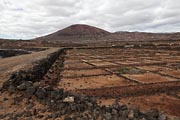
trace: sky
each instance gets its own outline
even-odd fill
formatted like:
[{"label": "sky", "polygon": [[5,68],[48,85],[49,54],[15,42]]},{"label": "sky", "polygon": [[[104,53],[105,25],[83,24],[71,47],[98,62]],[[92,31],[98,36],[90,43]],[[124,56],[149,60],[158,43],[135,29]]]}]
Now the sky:
[{"label": "sky", "polygon": [[73,24],[86,24],[102,28],[111,32],[120,31],[131,31],[154,32],[180,32],[180,0],[0,0],[0,38],[29,39],[49,34],[64,28]]}]

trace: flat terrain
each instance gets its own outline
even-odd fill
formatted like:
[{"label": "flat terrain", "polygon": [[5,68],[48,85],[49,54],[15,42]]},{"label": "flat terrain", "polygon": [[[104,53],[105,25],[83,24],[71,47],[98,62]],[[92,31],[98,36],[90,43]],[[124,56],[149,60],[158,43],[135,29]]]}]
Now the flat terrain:
[{"label": "flat terrain", "polygon": [[[50,86],[58,90],[65,90],[64,94],[69,93],[76,95],[85,95],[95,97],[97,100],[98,105],[111,105],[118,100],[119,104],[126,104],[129,108],[135,106],[143,112],[145,112],[151,109],[157,109],[161,112],[164,112],[171,116],[180,116],[180,53],[179,49],[172,45],[170,46],[168,42],[167,45],[164,49],[164,45],[154,46],[154,45],[139,47],[126,46],[104,47],[88,47],[66,48],[56,60],[46,74],[38,82],[34,81],[33,86],[38,83],[39,87],[43,89],[48,89],[47,86]],[[48,99],[36,99],[38,91],[36,89],[36,94],[29,99],[25,98],[27,92],[17,91],[13,95],[7,91],[1,93],[0,100],[1,101],[0,108],[0,115],[5,113],[10,114],[24,114],[24,111],[29,111],[34,114],[34,110],[38,110],[38,115],[32,115],[32,119],[41,119],[43,114],[43,118],[54,115],[54,109],[56,112],[56,106],[60,107],[57,112],[63,112],[61,108],[64,104],[66,108],[70,107],[60,99],[60,103],[54,103],[49,97],[44,97]],[[37,61],[58,50],[58,48],[51,48],[46,50],[38,52],[33,52],[30,54],[22,55],[0,59],[0,73],[1,84],[7,80],[8,80],[12,72],[21,70],[25,70],[31,67]],[[49,103],[49,99],[51,104],[45,105],[44,101]],[[59,119],[64,117],[66,116],[60,115]],[[73,105],[78,106],[73,103]]]},{"label": "flat terrain", "polygon": [[102,98],[99,100],[101,104],[111,103],[111,100],[119,97],[121,98],[120,103],[125,103],[130,105],[134,105],[138,107],[144,111],[152,108],[156,108],[162,111],[164,111],[172,115],[180,116],[180,99],[177,92],[173,92],[179,90],[180,82],[180,52],[177,50],[151,49],[137,48],[94,48],[92,49],[72,49],[67,51],[65,56],[64,63],[63,71],[61,74],[61,80],[57,86],[71,92],[93,96]]}]

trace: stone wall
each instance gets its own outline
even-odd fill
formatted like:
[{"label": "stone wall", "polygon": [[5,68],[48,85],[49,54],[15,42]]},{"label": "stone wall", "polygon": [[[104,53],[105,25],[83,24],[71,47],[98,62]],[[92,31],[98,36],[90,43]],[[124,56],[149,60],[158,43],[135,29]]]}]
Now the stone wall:
[{"label": "stone wall", "polygon": [[26,54],[30,54],[31,53],[25,50],[14,50],[6,49],[8,50],[4,49],[0,49],[0,56],[3,58],[15,56],[20,55]]},{"label": "stone wall", "polygon": [[13,87],[15,90],[16,88],[16,87],[25,82],[28,81],[33,83],[38,81],[39,80],[44,76],[51,66],[55,61],[64,51],[64,49],[59,49],[59,50],[55,52],[48,55],[47,56],[46,58],[40,60],[35,62],[34,64],[33,62],[33,66],[28,69],[22,70],[12,73],[11,77],[10,78],[10,79],[3,83],[3,89],[7,89]]}]

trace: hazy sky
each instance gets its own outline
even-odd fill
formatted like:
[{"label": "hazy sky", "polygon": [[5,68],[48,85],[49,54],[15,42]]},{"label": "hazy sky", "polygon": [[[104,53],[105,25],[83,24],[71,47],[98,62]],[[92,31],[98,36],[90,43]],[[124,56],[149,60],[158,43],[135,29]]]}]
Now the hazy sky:
[{"label": "hazy sky", "polygon": [[32,38],[54,32],[68,26],[72,24],[87,24],[103,28],[112,32],[117,31],[139,31],[162,32],[171,32],[180,31],[180,0],[0,0],[0,38],[18,38],[27,39]]}]

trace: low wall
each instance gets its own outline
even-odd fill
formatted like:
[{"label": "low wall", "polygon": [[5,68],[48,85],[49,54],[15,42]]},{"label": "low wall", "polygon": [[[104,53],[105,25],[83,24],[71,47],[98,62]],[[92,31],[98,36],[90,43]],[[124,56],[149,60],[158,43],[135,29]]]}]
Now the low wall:
[{"label": "low wall", "polygon": [[167,93],[171,91],[178,91],[180,88],[180,81],[172,81],[172,82],[154,83],[139,85],[133,85],[121,87],[109,87],[93,89],[83,89],[75,91],[75,92],[90,96],[99,97],[111,98],[122,97],[138,96],[145,95],[152,95],[158,93]]},{"label": "low wall", "polygon": [[13,73],[12,74],[10,78],[10,79],[3,83],[3,87],[1,88],[6,89],[7,89],[11,86],[12,88],[12,86],[16,88],[19,85],[26,81],[31,81],[32,83],[36,82],[42,78],[46,73],[55,61],[64,51],[64,49],[60,49],[57,51],[47,55],[47,57],[42,59],[35,62],[31,68],[25,70],[21,70]]},{"label": "low wall", "polygon": [[1,58],[11,57],[14,56],[26,54],[30,54],[30,52],[23,50],[12,50],[6,49],[8,50],[4,49],[0,49],[0,54]]}]

